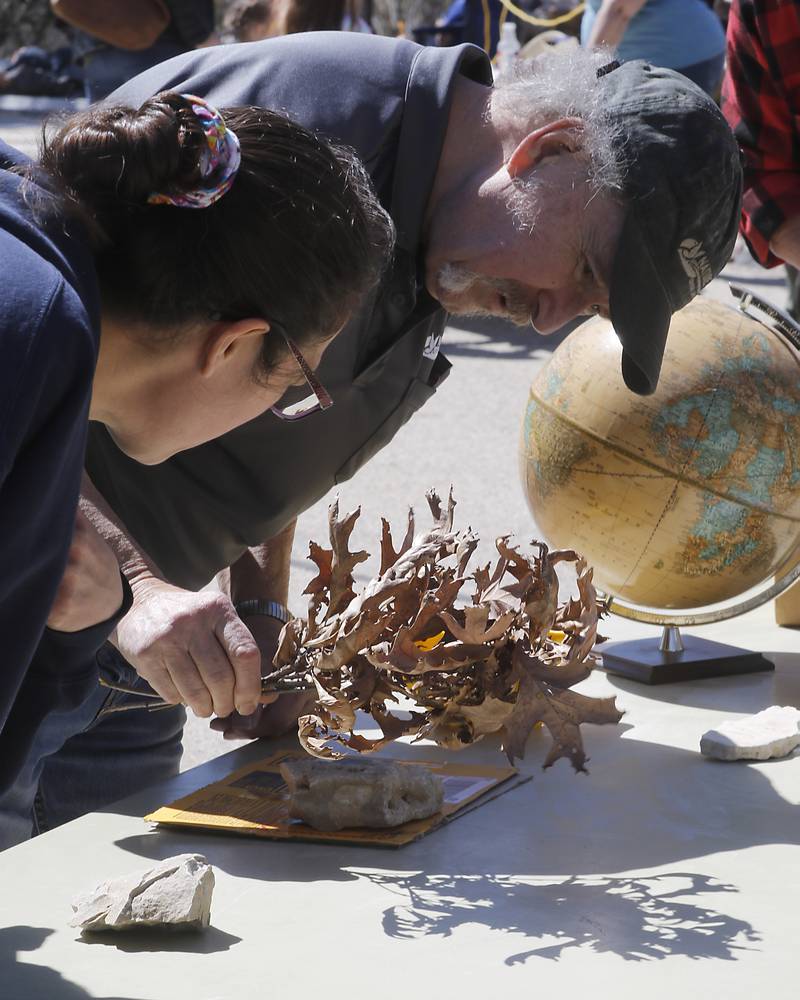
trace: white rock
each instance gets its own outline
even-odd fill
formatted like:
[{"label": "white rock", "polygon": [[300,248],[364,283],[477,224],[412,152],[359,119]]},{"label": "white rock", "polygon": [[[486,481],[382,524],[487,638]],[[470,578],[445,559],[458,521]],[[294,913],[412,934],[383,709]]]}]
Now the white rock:
[{"label": "white rock", "polygon": [[79,895],[71,902],[74,913],[69,926],[80,927],[85,931],[121,930],[133,927],[177,927],[183,929],[199,929],[209,926],[212,894],[215,880],[213,870],[204,857],[196,854],[183,854],[165,860],[144,872],[131,874],[102,883],[91,891]]},{"label": "white rock", "polygon": [[279,769],[290,792],[289,814],[320,830],[326,831],[352,827],[390,827],[430,816],[439,811],[443,802],[443,783],[427,767],[384,760],[361,758],[331,761],[307,758],[283,762]]},{"label": "white rock", "polygon": [[792,707],[774,706],[747,718],[721,724],[718,728],[710,730],[701,737],[700,750],[703,755],[721,760],[764,760],[787,755],[800,744],[800,710]]}]

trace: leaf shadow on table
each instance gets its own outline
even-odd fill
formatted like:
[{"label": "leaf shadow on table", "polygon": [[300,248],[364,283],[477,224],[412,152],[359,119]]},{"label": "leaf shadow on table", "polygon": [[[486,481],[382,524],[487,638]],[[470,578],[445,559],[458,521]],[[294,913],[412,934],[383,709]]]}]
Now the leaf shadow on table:
[{"label": "leaf shadow on table", "polygon": [[165,930],[134,929],[124,932],[111,932],[88,934],[83,934],[77,939],[80,944],[109,946],[126,953],[155,952],[167,952],[204,955],[228,951],[232,947],[240,942],[241,938],[218,929],[212,925],[203,931]]},{"label": "leaf shadow on table", "polygon": [[99,997],[86,991],[75,983],[63,978],[61,974],[48,966],[20,961],[18,953],[37,951],[55,930],[51,928],[18,925],[0,929],[0,973],[2,980],[0,995],[8,1000],[135,1000],[130,997]]},{"label": "leaf shadow on table", "polygon": [[692,898],[713,893],[736,893],[736,888],[692,871],[618,877],[567,877],[557,880],[522,880],[515,876],[410,875],[364,872],[360,876],[402,900],[384,910],[383,929],[390,938],[412,940],[430,936],[448,937],[465,925],[475,925],[506,934],[539,940],[537,945],[511,954],[503,961],[507,965],[521,964],[533,957],[558,960],[568,948],[590,948],[594,953],[612,953],[628,961],[661,960],[678,955],[694,959],[734,960],[740,952],[753,949],[761,938],[745,920],[727,916]]},{"label": "leaf shadow on table", "polygon": [[[135,854],[159,859],[187,851],[202,852],[217,869],[247,879],[297,884],[300,901],[316,883],[369,880],[402,898],[383,913],[384,932],[392,937],[448,936],[473,923],[533,941],[504,958],[508,965],[536,958],[558,959],[569,948],[586,947],[634,961],[659,960],[673,955],[734,960],[745,950],[758,948],[759,927],[718,910],[738,889],[719,875],[721,855],[765,845],[800,845],[800,808],[780,795],[783,768],[795,766],[792,760],[770,762],[768,778],[759,768],[708,761],[698,753],[637,738],[638,727],[586,727],[584,738],[591,758],[589,775],[575,775],[565,761],[541,772],[549,740],[539,731],[531,736],[523,769],[535,778],[400,850],[286,843],[176,829],[123,838],[116,845]],[[404,746],[402,756],[424,760],[427,748]],[[664,867],[678,864],[678,871],[664,873]],[[707,867],[701,859],[715,857]],[[469,749],[458,760],[471,758]]]}]

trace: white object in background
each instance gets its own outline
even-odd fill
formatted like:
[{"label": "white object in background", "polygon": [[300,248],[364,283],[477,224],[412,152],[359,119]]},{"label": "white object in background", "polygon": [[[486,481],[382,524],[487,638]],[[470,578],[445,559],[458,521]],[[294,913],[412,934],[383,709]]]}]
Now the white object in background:
[{"label": "white object in background", "polygon": [[505,21],[501,27],[501,33],[496,52],[494,71],[495,82],[501,82],[513,76],[513,69],[521,47],[517,34],[517,26],[515,22]]},{"label": "white object in background", "polygon": [[718,727],[705,733],[701,739],[700,748],[703,755],[721,760],[735,760],[739,759],[764,760],[789,754],[800,744],[800,711],[793,707],[773,706],[752,716],[722,724]]}]

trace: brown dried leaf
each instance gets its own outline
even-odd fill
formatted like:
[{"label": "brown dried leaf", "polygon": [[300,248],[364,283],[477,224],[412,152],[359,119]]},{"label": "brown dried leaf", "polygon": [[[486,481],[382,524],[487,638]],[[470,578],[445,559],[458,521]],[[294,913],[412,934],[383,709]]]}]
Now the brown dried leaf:
[{"label": "brown dried leaf", "polygon": [[470,723],[476,738],[496,732],[501,729],[511,715],[514,709],[514,702],[504,701],[488,696],[483,702],[477,705],[460,705],[460,712]]},{"label": "brown dried leaf", "polygon": [[511,763],[524,756],[525,745],[535,722],[543,722],[554,741],[543,766],[548,767],[561,757],[568,757],[576,771],[584,771],[586,759],[579,727],[583,722],[606,723],[617,723],[623,714],[616,709],[614,698],[602,699],[591,698],[560,688],[554,689],[536,678],[531,670],[525,669],[531,658],[518,647],[515,656],[516,665],[521,671],[520,685],[515,708],[504,727],[503,747]]},{"label": "brown dried leaf", "polygon": [[455,554],[457,563],[456,576],[466,578],[466,571],[469,561],[478,545],[479,539],[469,531],[458,543]]},{"label": "brown dried leaf", "polygon": [[511,611],[506,612],[490,625],[487,626],[490,609],[486,604],[464,608],[463,613],[465,621],[463,627],[452,615],[445,611],[440,612],[439,617],[454,637],[465,643],[478,644],[483,644],[491,642],[502,637],[511,626],[515,618],[515,613]]},{"label": "brown dried leaf", "polygon": [[558,606],[558,592],[559,586],[552,559],[548,556],[547,547],[541,544],[542,554],[537,562],[539,572],[532,577],[524,598],[525,611],[528,616],[530,636],[532,641],[544,635],[553,628]]},{"label": "brown dried leaf", "polygon": [[425,657],[426,651],[418,647],[416,643],[427,637],[423,634],[432,631],[430,624],[438,615],[441,610],[450,605],[455,598],[463,582],[459,579],[443,581],[434,593],[426,595],[411,624],[402,626],[398,629],[389,654],[389,662],[393,667],[407,672],[413,670],[419,661]]},{"label": "brown dried leaf", "polygon": [[370,557],[366,551],[350,552],[349,542],[355,523],[360,515],[360,507],[346,515],[343,519],[339,520],[339,502],[337,496],[329,508],[329,532],[333,555],[330,586],[330,599],[327,616],[338,613],[343,610],[354,597],[352,569],[357,565]]},{"label": "brown dried leaf", "polygon": [[520,554],[516,546],[510,546],[508,543],[510,536],[499,536],[494,542],[498,552],[507,566],[508,570],[515,579],[519,581],[525,580],[529,575],[533,573],[534,569],[529,560]]},{"label": "brown dried leaf", "polygon": [[504,726],[503,747],[511,763],[524,756],[525,745],[536,722],[544,722],[553,740],[553,745],[543,766],[548,767],[561,756],[568,756],[577,772],[584,770],[585,756],[578,726],[575,721],[559,711],[552,697],[548,697],[544,686],[530,675],[525,675],[521,681],[514,709]]},{"label": "brown dried leaf", "polygon": [[311,595],[320,593],[330,588],[332,572],[333,550],[323,548],[312,540],[309,547],[309,559],[317,565],[318,573],[309,583],[303,592],[304,595]]},{"label": "brown dried leaf", "polygon": [[[473,596],[473,604],[487,604],[493,617],[499,618],[508,612],[519,614],[523,608],[523,600],[528,585],[517,583],[505,585],[503,581],[503,575],[495,573],[485,590],[481,590],[479,599],[477,594]],[[498,565],[508,566],[505,560],[500,560]]]},{"label": "brown dried leaf", "polygon": [[566,657],[556,655],[552,660],[542,655],[532,656],[526,648],[520,646],[515,653],[515,663],[518,664],[524,661],[526,671],[533,677],[553,687],[560,688],[567,688],[586,679],[592,671],[592,664],[578,659],[570,660],[568,652]]},{"label": "brown dried leaf", "polygon": [[437,529],[443,532],[448,532],[452,531],[454,519],[454,512],[456,505],[453,495],[452,485],[449,492],[447,509],[443,510],[441,504],[441,500],[437,492],[433,489],[426,491],[426,498],[435,522]]},{"label": "brown dried leaf", "polygon": [[314,681],[317,693],[317,706],[325,710],[326,718],[334,722],[336,730],[352,730],[355,725],[356,715],[356,710],[345,693],[341,689],[334,687],[326,687],[322,678],[327,675],[315,676]]},{"label": "brown dried leaf", "polygon": [[399,549],[395,552],[393,545],[391,530],[389,523],[385,518],[381,518],[382,528],[381,543],[381,558],[380,575],[382,576],[389,568],[395,564],[400,556],[409,550],[413,541],[415,522],[413,508],[409,508],[407,530]]},{"label": "brown dried leaf", "polygon": [[350,691],[351,697],[358,708],[363,708],[369,704],[374,697],[381,697],[378,692],[379,682],[378,674],[364,656],[358,655],[353,658],[350,666],[351,684]]},{"label": "brown dried leaf", "polygon": [[536,666],[532,668],[532,674],[538,679],[553,687],[563,689],[568,688],[586,679],[591,674],[593,666],[591,662],[558,658],[554,663],[543,659],[537,659]]},{"label": "brown dried leaf", "polygon": [[476,604],[480,603],[483,597],[484,593],[488,590],[492,583],[490,572],[489,571],[490,567],[488,563],[485,567],[480,567],[474,572],[473,577],[476,587],[476,591],[473,597],[473,603]]},{"label": "brown dried leaf", "polygon": [[386,743],[393,741],[403,736],[418,732],[424,720],[424,715],[417,713],[411,713],[410,719],[402,719],[392,713],[384,711],[380,706],[376,705],[371,708],[370,714],[381,729]]},{"label": "brown dried leaf", "polygon": [[328,732],[324,722],[318,715],[309,714],[298,717],[298,739],[301,745],[310,755],[323,759],[340,759],[343,754],[330,748],[327,744],[329,740]]},{"label": "brown dried leaf", "polygon": [[377,640],[390,620],[392,615],[385,614],[375,618],[365,615],[357,619],[350,630],[340,633],[337,637],[332,648],[321,653],[315,664],[317,670],[333,670],[341,668],[347,664],[363,649],[370,646]]},{"label": "brown dried leaf", "polygon": [[345,733],[332,730],[320,717],[307,715],[299,718],[298,736],[300,743],[309,754],[318,758],[333,760],[342,759],[345,755],[330,744],[337,743],[359,753],[368,753],[379,749],[387,743],[387,739],[371,740],[363,735],[350,732]]},{"label": "brown dried leaf", "polygon": [[417,675],[432,672],[438,672],[442,673],[456,671],[484,659],[487,653],[487,647],[483,645],[466,644],[458,641],[443,643],[431,650],[420,654],[420,658],[414,663],[406,668],[392,665],[399,672],[411,675]]},{"label": "brown dried leaf", "polygon": [[578,619],[580,634],[570,644],[570,651],[568,659],[570,663],[585,659],[590,653],[596,642],[599,613],[595,589],[592,582],[593,570],[587,567],[585,560],[579,559],[576,568],[578,574],[577,583],[582,607]]},{"label": "brown dried leaf", "polygon": [[304,631],[304,623],[302,619],[292,617],[284,626],[280,634],[278,648],[273,659],[272,666],[276,668],[289,664],[296,656],[300,649]]},{"label": "brown dried leaf", "polygon": [[[433,491],[427,496],[434,522],[431,529],[414,538],[412,517],[399,551],[395,551],[388,522],[382,521],[381,572],[356,595],[351,571],[367,554],[349,552],[349,541],[358,510],[339,520],[337,503],[330,508],[331,551],[315,548],[318,576],[308,588],[313,594],[304,631],[285,643],[281,656],[291,658],[271,675],[282,682],[313,676],[317,687],[316,709],[301,724],[301,741],[310,752],[331,757],[335,743],[363,753],[371,751],[404,734],[428,735],[441,745],[458,748],[501,728],[509,757],[521,756],[532,726],[543,721],[554,740],[546,764],[567,755],[578,770],[586,763],[578,729],[582,721],[609,722],[620,718],[612,699],[591,699],[567,690],[591,671],[599,612],[590,570],[571,549],[549,553],[546,546],[537,542],[530,557],[522,554],[504,536],[496,541],[497,560],[469,576],[467,567],[478,540],[468,531],[453,531],[454,502],[451,489],[446,509]],[[579,595],[559,607],[556,562],[574,562]],[[382,738],[374,740],[353,732],[357,710],[368,712],[382,729]],[[404,703],[407,697],[418,706],[410,718],[400,718],[387,706]],[[462,585],[473,584],[461,607],[457,603]],[[317,610],[328,601],[325,616],[317,621]]]}]

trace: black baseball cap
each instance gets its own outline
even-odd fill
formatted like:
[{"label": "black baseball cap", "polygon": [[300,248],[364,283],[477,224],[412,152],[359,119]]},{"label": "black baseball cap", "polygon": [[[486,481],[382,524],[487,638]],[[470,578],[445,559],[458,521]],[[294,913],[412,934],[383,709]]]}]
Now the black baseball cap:
[{"label": "black baseball cap", "polygon": [[733,133],[712,98],[682,74],[639,61],[610,64],[598,71],[605,114],[620,127],[615,149],[623,167],[622,189],[625,217],[612,265],[609,302],[611,322],[623,346],[622,374],[628,389],[644,396],[656,391],[671,315],[684,306],[721,271],[730,258],[738,230],[742,190],[741,158]]}]

